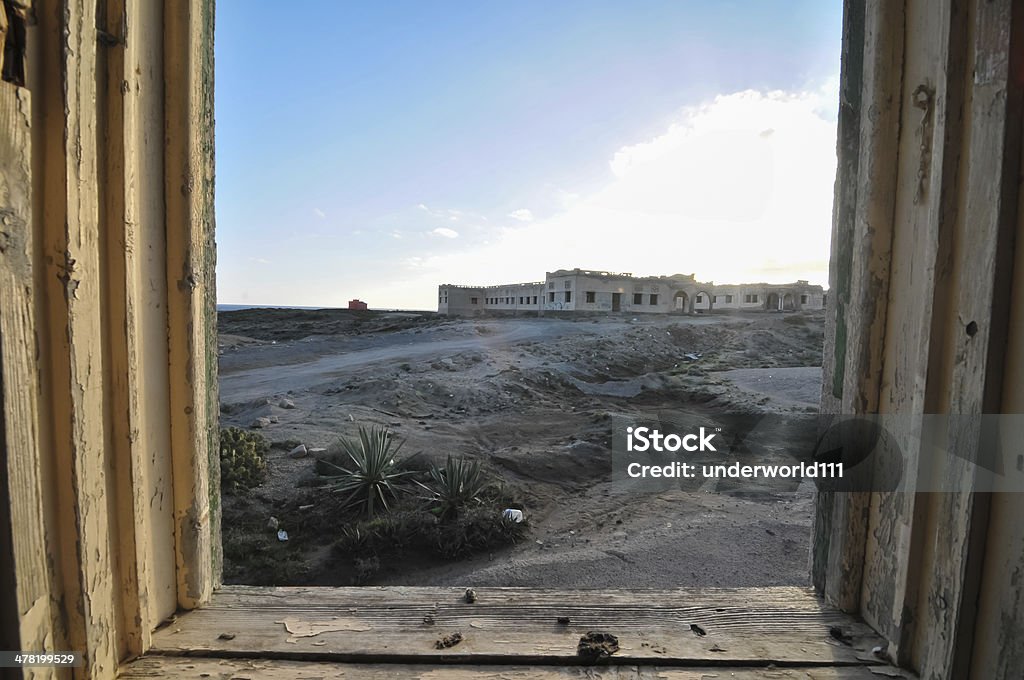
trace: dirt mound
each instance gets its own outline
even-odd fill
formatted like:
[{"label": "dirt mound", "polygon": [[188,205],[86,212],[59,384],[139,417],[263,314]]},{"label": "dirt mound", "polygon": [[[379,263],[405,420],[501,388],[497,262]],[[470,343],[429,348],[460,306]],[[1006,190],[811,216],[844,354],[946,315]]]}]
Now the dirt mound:
[{"label": "dirt mound", "polygon": [[240,336],[258,340],[284,342],[316,335],[355,335],[369,333],[387,333],[402,330],[422,328],[446,322],[446,318],[432,312],[388,312],[369,310],[328,309],[310,310],[276,308],[260,308],[218,312],[218,332],[222,334]]}]

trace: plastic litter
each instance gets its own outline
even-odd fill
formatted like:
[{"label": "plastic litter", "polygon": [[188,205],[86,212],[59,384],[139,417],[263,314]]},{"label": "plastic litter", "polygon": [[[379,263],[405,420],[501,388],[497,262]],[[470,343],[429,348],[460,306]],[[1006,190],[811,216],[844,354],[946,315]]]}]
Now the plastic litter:
[{"label": "plastic litter", "polygon": [[283,530],[279,530],[277,533],[277,537],[279,541],[283,542],[288,541],[288,535],[287,531]]},{"label": "plastic litter", "polygon": [[506,509],[502,512],[502,518],[508,520],[512,521],[516,523],[520,523],[524,521],[524,516],[522,510],[510,508]]}]

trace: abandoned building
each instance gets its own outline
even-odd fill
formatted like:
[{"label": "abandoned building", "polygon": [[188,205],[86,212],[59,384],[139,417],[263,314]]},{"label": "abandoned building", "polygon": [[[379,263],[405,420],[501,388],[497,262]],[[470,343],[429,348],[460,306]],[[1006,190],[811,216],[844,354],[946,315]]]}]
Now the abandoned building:
[{"label": "abandoned building", "polygon": [[[934,461],[948,487],[941,493],[896,493],[878,489],[817,493],[810,561],[811,587],[694,588],[672,583],[661,590],[497,588],[417,587],[260,587],[222,586],[214,236],[213,1],[2,0],[0,34],[5,41],[0,89],[0,627],[0,650],[77,653],[78,665],[0,668],[14,678],[453,678],[739,678],[1020,680],[1024,667],[1024,493],[984,493],[975,482],[987,442],[961,419],[935,437],[956,446],[959,457],[933,458],[932,449],[898,432],[908,475]],[[821,407],[823,414],[1024,414],[1024,207],[1020,192],[1024,91],[1024,3],[1014,0],[921,3],[904,0],[844,0],[836,182]],[[476,297],[551,299],[619,292],[630,305],[635,291],[586,286],[602,278],[571,272],[508,294],[477,289]],[[643,281],[641,305],[674,307],[668,283]],[[1019,441],[1010,441],[1006,475],[1024,476]],[[287,89],[267,85],[268,97],[288,97]],[[683,291],[697,303],[698,285],[684,282]]]},{"label": "abandoned building", "polygon": [[682,275],[640,277],[625,273],[576,269],[547,272],[544,281],[480,287],[444,284],[438,287],[438,313],[456,316],[469,316],[490,313],[561,311],[608,313],[672,313],[691,314],[717,310],[766,311],[820,310],[825,306],[826,294],[822,287],[803,280],[788,284],[716,284],[697,281],[694,275]]}]

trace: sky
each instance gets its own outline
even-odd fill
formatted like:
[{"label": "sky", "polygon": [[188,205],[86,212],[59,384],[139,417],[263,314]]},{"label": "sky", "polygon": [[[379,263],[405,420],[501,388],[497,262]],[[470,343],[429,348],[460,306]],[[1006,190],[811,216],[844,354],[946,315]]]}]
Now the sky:
[{"label": "sky", "polygon": [[546,271],[575,267],[649,275],[695,273],[700,280],[730,283],[803,279],[827,285],[835,147],[842,2],[813,1],[664,1],[302,0],[283,6],[261,0],[218,0],[216,7],[216,194],[219,303],[341,307],[358,297],[374,308],[433,309],[440,283],[483,285],[542,280]]}]

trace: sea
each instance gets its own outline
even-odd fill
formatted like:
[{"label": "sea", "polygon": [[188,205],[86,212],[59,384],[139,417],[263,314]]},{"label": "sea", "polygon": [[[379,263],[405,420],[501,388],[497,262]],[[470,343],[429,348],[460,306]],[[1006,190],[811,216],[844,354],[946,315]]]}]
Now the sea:
[{"label": "sea", "polygon": [[[282,309],[305,310],[347,310],[347,307],[298,306],[292,305],[269,305],[247,304],[230,304],[218,303],[216,307],[218,312],[225,311],[235,311],[253,309]],[[420,313],[437,311],[434,310],[400,309],[398,308],[370,308],[369,311],[386,312],[411,312]]]},{"label": "sea", "polygon": [[321,307],[311,306],[275,305],[263,305],[241,304],[225,304],[217,303],[217,311],[236,311],[250,309],[286,309],[309,310],[332,309],[343,309],[341,308]]}]

